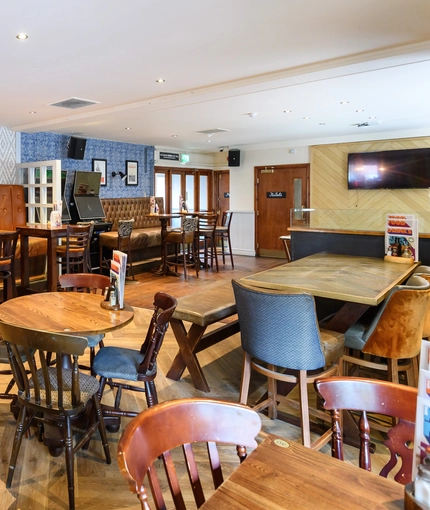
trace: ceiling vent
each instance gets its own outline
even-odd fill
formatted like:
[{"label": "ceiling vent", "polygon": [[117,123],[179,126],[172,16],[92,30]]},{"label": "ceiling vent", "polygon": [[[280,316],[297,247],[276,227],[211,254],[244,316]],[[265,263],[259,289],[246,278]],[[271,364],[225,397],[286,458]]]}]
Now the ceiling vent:
[{"label": "ceiling vent", "polygon": [[59,107],[69,109],[76,109],[96,104],[98,104],[98,102],[97,101],[93,101],[81,99],[79,98],[73,97],[71,98],[54,103],[53,103],[48,106],[52,106]]},{"label": "ceiling vent", "polygon": [[197,131],[197,133],[204,134],[211,136],[214,134],[219,133],[228,132],[231,130],[220,128],[212,128],[214,129],[210,129],[201,131]]}]

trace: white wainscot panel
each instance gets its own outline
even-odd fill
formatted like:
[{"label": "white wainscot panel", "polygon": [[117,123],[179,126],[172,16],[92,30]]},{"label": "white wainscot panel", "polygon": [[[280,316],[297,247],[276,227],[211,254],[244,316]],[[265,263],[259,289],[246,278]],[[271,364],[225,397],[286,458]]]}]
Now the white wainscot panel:
[{"label": "white wainscot panel", "polygon": [[254,211],[233,211],[233,216],[230,228],[231,241],[233,254],[240,255],[255,256],[255,215]]}]

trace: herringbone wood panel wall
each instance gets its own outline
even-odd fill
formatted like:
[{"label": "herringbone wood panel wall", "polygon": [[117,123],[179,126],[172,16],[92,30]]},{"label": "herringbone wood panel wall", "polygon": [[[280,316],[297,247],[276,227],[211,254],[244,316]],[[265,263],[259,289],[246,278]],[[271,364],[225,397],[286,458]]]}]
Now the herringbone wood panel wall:
[{"label": "herringbone wood panel wall", "polygon": [[311,207],[320,210],[330,210],[330,213],[318,214],[313,215],[311,226],[323,228],[346,228],[372,230],[384,230],[385,213],[407,213],[415,212],[419,217],[420,221],[419,227],[421,232],[430,232],[430,193],[428,189],[380,190],[347,190],[347,157],[348,153],[424,148],[430,148],[430,137],[362,142],[315,146],[311,147]]}]

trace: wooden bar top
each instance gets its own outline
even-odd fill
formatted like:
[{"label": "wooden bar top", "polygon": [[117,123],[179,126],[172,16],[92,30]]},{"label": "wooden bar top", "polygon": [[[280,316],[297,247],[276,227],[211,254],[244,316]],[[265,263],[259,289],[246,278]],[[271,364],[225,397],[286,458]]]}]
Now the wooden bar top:
[{"label": "wooden bar top", "polygon": [[291,292],[308,292],[315,296],[374,306],[378,305],[387,295],[394,286],[402,283],[412,274],[419,263],[407,264],[396,264],[374,257],[366,257],[321,253],[317,253],[290,263],[278,266],[268,270],[245,277],[241,279],[244,283],[261,288]]},{"label": "wooden bar top", "polygon": [[404,509],[404,486],[394,481],[388,480],[375,474],[305,447],[299,443],[288,442],[284,439],[270,435],[263,441],[218,489],[200,509],[205,510],[280,510],[284,509],[299,510],[386,510]]},{"label": "wooden bar top", "polygon": [[[326,228],[304,227],[289,227],[288,230],[290,232],[309,232],[320,233],[343,234],[349,234],[375,236],[384,236],[386,232],[382,231],[359,230],[353,229],[330,229]],[[430,238],[430,233],[419,233],[419,237],[424,238]]]}]

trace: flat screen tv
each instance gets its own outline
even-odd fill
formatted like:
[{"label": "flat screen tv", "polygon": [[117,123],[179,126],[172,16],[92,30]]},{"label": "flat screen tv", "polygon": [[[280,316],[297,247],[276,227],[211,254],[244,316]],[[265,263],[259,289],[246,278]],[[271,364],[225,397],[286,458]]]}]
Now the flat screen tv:
[{"label": "flat screen tv", "polygon": [[414,149],[359,153],[352,153],[348,154],[348,189],[397,189],[420,188],[430,188],[430,149],[425,148],[421,149]]},{"label": "flat screen tv", "polygon": [[76,171],[75,174],[73,193],[74,196],[84,195],[99,196],[100,187],[101,173],[99,172],[85,171]]}]

